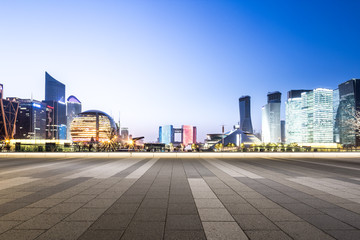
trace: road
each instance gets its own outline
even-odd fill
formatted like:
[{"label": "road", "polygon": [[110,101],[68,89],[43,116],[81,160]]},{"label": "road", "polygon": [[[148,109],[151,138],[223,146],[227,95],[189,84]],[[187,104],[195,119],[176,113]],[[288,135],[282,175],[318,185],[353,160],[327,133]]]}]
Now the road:
[{"label": "road", "polygon": [[41,240],[78,239],[202,239],[276,239],[360,239],[360,165],[358,159],[320,159],[304,158],[292,159],[270,158],[208,159],[196,158],[192,159],[140,158],[110,158],[102,159],[90,158],[53,159],[37,158],[28,159],[16,158],[0,158],[0,239],[23,240],[37,239]]}]

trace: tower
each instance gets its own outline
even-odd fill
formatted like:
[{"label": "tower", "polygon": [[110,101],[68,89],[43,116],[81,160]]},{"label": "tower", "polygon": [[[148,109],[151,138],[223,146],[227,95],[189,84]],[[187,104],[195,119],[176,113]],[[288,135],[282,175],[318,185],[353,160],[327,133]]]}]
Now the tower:
[{"label": "tower", "polygon": [[244,131],[245,132],[253,133],[253,129],[251,120],[250,103],[250,96],[243,96],[239,98],[239,103],[240,121],[240,130]]}]

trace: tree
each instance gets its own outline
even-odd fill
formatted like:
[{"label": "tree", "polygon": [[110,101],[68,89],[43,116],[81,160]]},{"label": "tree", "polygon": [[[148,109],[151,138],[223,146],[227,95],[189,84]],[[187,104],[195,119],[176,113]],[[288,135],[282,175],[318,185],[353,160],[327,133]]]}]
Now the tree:
[{"label": "tree", "polygon": [[218,151],[221,151],[223,147],[222,143],[218,143],[215,145],[215,149]]}]

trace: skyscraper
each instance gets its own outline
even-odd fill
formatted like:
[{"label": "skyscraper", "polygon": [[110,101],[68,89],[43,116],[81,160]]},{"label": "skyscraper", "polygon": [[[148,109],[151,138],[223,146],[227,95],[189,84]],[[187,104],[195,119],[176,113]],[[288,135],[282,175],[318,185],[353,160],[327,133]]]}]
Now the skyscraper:
[{"label": "skyscraper", "polygon": [[182,128],[182,144],[186,146],[188,146],[190,144],[196,143],[196,127],[195,127],[188,125],[183,125]]},{"label": "skyscraper", "polygon": [[253,133],[253,129],[251,119],[250,97],[250,96],[243,96],[239,98],[239,103],[240,121],[240,130],[244,131],[245,132]]},{"label": "skyscraper", "polygon": [[281,97],[281,93],[277,91],[276,92],[272,92],[267,95],[268,99],[268,103],[262,108],[262,141],[266,143],[276,143],[281,142],[281,130],[280,115]]},{"label": "skyscraper", "polygon": [[360,111],[360,79],[351,79],[339,85],[339,104],[336,118],[336,122],[338,123],[340,143],[347,145],[360,146],[360,136],[358,132],[349,124],[349,120],[354,119],[355,113]]},{"label": "skyscraper", "polygon": [[50,75],[46,71],[45,74],[45,103],[49,106],[53,108],[54,114],[54,126],[48,126],[47,129],[53,129],[54,133],[52,138],[59,139],[66,139],[66,121],[67,123],[66,115],[65,92],[65,85],[55,79]]},{"label": "skyscraper", "polygon": [[71,123],[76,116],[78,114],[82,112],[82,107],[81,103],[75,96],[71,95],[67,100],[67,139],[71,139],[71,135],[70,128]]},{"label": "skyscraper", "polygon": [[333,129],[334,125],[333,120],[333,90],[329,89],[318,88],[309,92],[305,92],[301,94],[302,107],[302,143],[333,143]]},{"label": "skyscraper", "polygon": [[286,102],[285,103],[285,107],[286,125],[285,130],[286,134],[285,135],[286,143],[301,143],[302,141],[302,106],[301,93],[305,92],[309,92],[312,90],[292,90],[288,92],[288,98]]},{"label": "skyscraper", "polygon": [[164,126],[160,126],[159,129],[159,142],[167,144],[174,143],[174,130],[173,125],[166,125]]},{"label": "skyscraper", "polygon": [[7,140],[12,139],[15,133],[15,129],[19,103],[14,100],[7,100],[3,99],[3,86],[4,85],[0,84],[0,135],[0,140]]},{"label": "skyscraper", "polygon": [[28,99],[16,99],[19,103],[19,109],[16,124],[16,131],[14,137],[16,139],[35,139],[33,140],[42,139],[46,139],[46,104],[42,102],[36,100]]}]

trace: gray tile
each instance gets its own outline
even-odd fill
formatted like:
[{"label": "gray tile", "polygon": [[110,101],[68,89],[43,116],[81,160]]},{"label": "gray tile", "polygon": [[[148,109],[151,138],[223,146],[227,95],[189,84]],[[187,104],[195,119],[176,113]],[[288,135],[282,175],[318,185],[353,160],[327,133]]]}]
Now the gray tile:
[{"label": "gray tile", "polygon": [[201,221],[204,222],[221,222],[234,221],[234,219],[233,218],[225,208],[212,208],[208,209],[202,208],[203,209],[198,209]]},{"label": "gray tile", "polygon": [[237,223],[233,222],[204,222],[203,224],[205,233],[208,240],[238,240],[247,240],[248,238],[238,225]]},{"label": "gray tile", "polygon": [[272,221],[302,221],[299,217],[289,211],[285,209],[259,209],[259,211]]},{"label": "gray tile", "polygon": [[0,235],[0,239],[3,240],[30,240],[34,239],[45,231],[41,230],[10,230]]},{"label": "gray tile", "polygon": [[22,221],[0,221],[0,234],[6,232],[4,231],[9,231],[7,230],[11,229],[16,226],[22,223]]},{"label": "gray tile", "polygon": [[245,231],[245,232],[250,239],[253,240],[291,240],[292,238],[290,237],[285,233],[279,230],[253,230],[249,231]]},{"label": "gray tile", "polygon": [[168,214],[173,215],[196,215],[198,212],[195,204],[193,203],[170,203],[168,207]]},{"label": "gray tile", "polygon": [[346,240],[351,240],[360,239],[360,230],[327,230],[326,232],[332,236],[337,239]]},{"label": "gray tile", "polygon": [[354,229],[354,228],[330,216],[322,214],[323,215],[298,215],[306,221],[310,223],[320,229],[332,229],[334,230]]},{"label": "gray tile", "polygon": [[126,239],[133,240],[138,239],[140,240],[145,239],[143,240],[150,239],[148,240],[157,239],[162,239],[164,234],[164,228],[165,222],[132,222],[126,230],[124,234],[121,239],[123,240]]},{"label": "gray tile", "polygon": [[322,240],[333,239],[332,237],[320,230],[316,228],[308,223],[304,222],[277,222],[277,225],[285,232],[292,237],[296,239],[302,240],[315,239]]},{"label": "gray tile", "polygon": [[56,225],[38,237],[37,240],[60,240],[58,239],[74,240],[78,239],[86,230],[91,224],[91,222],[61,222]]},{"label": "gray tile", "polygon": [[62,220],[68,215],[66,214],[50,214],[52,215],[46,214],[40,214],[21,224],[16,227],[15,229],[49,229],[58,223]]},{"label": "gray tile", "polygon": [[260,214],[260,212],[255,208],[249,204],[245,203],[246,204],[242,203],[239,204],[235,203],[231,203],[229,204],[225,204],[225,206],[230,213],[230,214],[234,215],[238,215],[245,214],[247,215],[252,214],[250,215],[256,214]]},{"label": "gray tile", "polygon": [[279,230],[279,228],[269,220],[269,219],[262,215],[233,215],[234,218],[243,230]]},{"label": "gray tile", "polygon": [[200,230],[202,229],[202,225],[200,219],[198,215],[168,215],[166,224],[166,228],[169,230]]},{"label": "gray tile", "polygon": [[78,240],[119,240],[122,235],[124,231],[122,230],[88,230],[82,235],[81,236]]},{"label": "gray tile", "polygon": [[91,229],[98,229],[107,230],[105,229],[114,230],[123,230],[127,227],[131,220],[133,216],[134,215],[125,215],[113,214],[109,215],[105,214],[107,215],[103,215],[99,218],[94,223],[91,227]]},{"label": "gray tile", "polygon": [[202,231],[171,231],[167,230],[165,231],[164,240],[206,240],[205,233]]},{"label": "gray tile", "polygon": [[146,208],[142,209],[139,209],[136,213],[132,221],[137,221],[142,222],[140,221],[151,222],[153,221],[158,222],[165,222],[166,218],[166,209],[162,208]]}]

